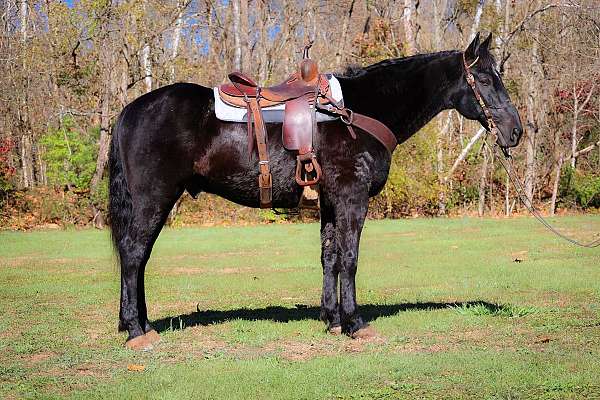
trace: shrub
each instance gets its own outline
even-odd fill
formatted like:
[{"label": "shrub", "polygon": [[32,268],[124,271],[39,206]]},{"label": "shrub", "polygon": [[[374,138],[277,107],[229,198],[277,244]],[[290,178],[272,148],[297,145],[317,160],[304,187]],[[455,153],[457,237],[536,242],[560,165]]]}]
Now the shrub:
[{"label": "shrub", "polygon": [[45,149],[43,158],[47,165],[47,174],[49,182],[54,185],[83,190],[87,189],[96,167],[97,146],[99,135],[99,129],[95,128],[86,133],[78,130],[72,118],[67,117],[62,120],[61,126],[57,129],[51,129],[42,137],[41,142]]},{"label": "shrub", "polygon": [[421,134],[414,136],[397,148],[393,155],[392,164],[386,186],[382,193],[371,202],[376,208],[378,203],[383,203],[380,208],[386,208],[382,216],[391,217],[414,214],[429,215],[436,215],[438,204],[438,197],[440,189],[434,164],[430,161],[435,159],[435,137],[436,131],[430,123]]},{"label": "shrub", "polygon": [[575,204],[585,209],[592,207],[600,207],[600,176],[591,172],[585,173],[572,168],[571,166],[565,166],[562,171],[560,181],[560,190],[561,202],[566,203],[568,205]]},{"label": "shrub", "polygon": [[11,140],[7,138],[8,139],[1,139],[0,142],[0,193],[4,193],[12,189],[12,178],[15,172],[14,168],[10,167],[9,162],[9,158],[12,150],[14,146]]},{"label": "shrub", "polygon": [[13,144],[11,140],[7,138],[8,139],[0,139],[0,210],[1,212],[6,202],[8,197],[8,193],[13,189],[12,179],[15,173],[14,168],[11,167],[9,163],[9,157],[11,156],[11,152],[13,148]]}]

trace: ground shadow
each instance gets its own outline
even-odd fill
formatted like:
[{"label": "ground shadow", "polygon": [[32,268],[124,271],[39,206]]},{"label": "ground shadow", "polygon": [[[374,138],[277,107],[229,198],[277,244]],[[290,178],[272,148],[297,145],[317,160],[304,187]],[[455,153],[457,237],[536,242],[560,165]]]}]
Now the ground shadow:
[{"label": "ground shadow", "polygon": [[[297,321],[309,319],[319,320],[320,307],[298,304],[294,307],[274,306],[253,309],[243,308],[228,310],[203,310],[177,316],[163,318],[152,323],[153,327],[159,332],[170,330],[179,330],[196,326],[203,326],[221,323],[231,320],[239,319],[251,321],[260,320],[268,320],[276,322],[284,322]],[[469,301],[467,302],[427,302],[392,304],[369,304],[361,305],[359,309],[362,316],[368,321],[373,321],[380,317],[391,316],[403,311],[418,310],[435,310],[453,307],[470,307],[480,305],[491,310],[497,310],[499,305],[483,301]]]}]

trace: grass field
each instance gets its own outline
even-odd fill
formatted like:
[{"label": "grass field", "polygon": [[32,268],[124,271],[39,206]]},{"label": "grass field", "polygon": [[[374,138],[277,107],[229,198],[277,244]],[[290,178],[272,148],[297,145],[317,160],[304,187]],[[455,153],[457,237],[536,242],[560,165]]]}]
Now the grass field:
[{"label": "grass field", "polygon": [[[0,232],[0,398],[93,398],[320,399],[471,398],[477,399],[600,398],[600,250],[579,249],[557,240],[531,219],[509,219],[477,219],[369,221],[364,230],[357,281],[358,299],[367,318],[384,340],[365,342],[327,335],[317,315],[321,283],[318,224],[163,230],[146,271],[148,309],[163,339],[151,353],[136,353],[123,349],[124,334],[116,333],[120,281],[106,231]],[[582,238],[600,232],[600,216],[555,218],[556,225]]]}]

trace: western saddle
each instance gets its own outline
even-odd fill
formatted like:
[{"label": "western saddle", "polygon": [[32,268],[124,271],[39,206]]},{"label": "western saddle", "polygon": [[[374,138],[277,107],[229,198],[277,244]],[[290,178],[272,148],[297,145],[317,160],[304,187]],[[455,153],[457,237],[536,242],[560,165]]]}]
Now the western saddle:
[{"label": "western saddle", "polygon": [[218,89],[221,99],[229,105],[247,109],[248,152],[251,158],[256,143],[259,161],[259,171],[258,184],[260,192],[260,208],[272,208],[272,178],[270,170],[267,138],[265,125],[262,115],[262,107],[285,104],[282,134],[283,144],[285,149],[296,153],[296,169],[295,182],[305,188],[299,207],[310,208],[318,207],[318,193],[315,188],[321,177],[322,172],[313,148],[313,138],[316,133],[316,118],[314,113],[318,110],[339,117],[347,126],[352,137],[356,139],[353,125],[369,133],[382,143],[391,154],[396,145],[395,136],[385,125],[376,120],[353,112],[335,101],[332,97],[329,82],[325,75],[319,73],[317,63],[307,56],[312,42],[304,48],[302,60],[297,71],[282,83],[271,87],[261,87],[251,78],[240,72],[229,73],[230,84],[221,84]]}]

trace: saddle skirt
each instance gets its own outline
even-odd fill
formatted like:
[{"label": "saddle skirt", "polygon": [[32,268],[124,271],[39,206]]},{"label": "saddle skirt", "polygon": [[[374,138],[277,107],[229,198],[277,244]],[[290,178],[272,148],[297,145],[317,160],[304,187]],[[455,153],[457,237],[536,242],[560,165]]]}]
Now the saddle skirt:
[{"label": "saddle skirt", "polygon": [[[218,86],[214,88],[215,113],[217,118],[222,121],[229,122],[247,122],[248,114],[247,108],[238,107],[227,104],[221,97]],[[284,117],[285,103],[272,106],[261,107],[263,119],[265,123],[283,123]],[[338,80],[331,74],[323,74],[328,81],[331,92],[331,97],[337,102],[343,105],[343,94]],[[340,118],[336,116],[324,113],[317,109],[316,116],[316,123],[330,121]]]}]

